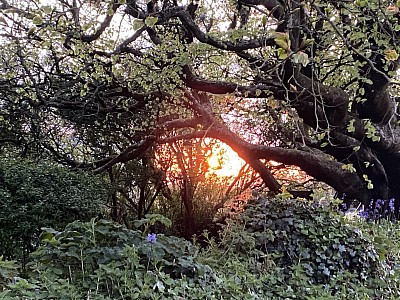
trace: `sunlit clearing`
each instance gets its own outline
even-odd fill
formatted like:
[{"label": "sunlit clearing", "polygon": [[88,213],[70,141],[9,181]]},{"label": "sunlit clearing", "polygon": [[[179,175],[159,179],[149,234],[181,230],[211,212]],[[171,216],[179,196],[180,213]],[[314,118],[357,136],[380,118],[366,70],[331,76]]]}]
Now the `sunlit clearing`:
[{"label": "sunlit clearing", "polygon": [[212,155],[208,159],[209,168],[208,175],[215,175],[221,177],[236,177],[239,173],[240,169],[245,165],[245,162],[229,147],[225,145],[221,144],[215,149],[213,151]]}]

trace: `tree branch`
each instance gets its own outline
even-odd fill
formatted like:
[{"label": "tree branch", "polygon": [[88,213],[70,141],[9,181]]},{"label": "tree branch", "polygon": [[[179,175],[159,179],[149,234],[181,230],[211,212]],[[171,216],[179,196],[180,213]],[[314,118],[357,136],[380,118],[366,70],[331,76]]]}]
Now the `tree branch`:
[{"label": "tree branch", "polygon": [[81,38],[82,41],[90,43],[91,42],[99,38],[101,35],[110,24],[114,16],[116,11],[121,5],[118,1],[114,1],[113,5],[112,6],[113,13],[111,14],[107,14],[105,18],[101,24],[100,25],[99,29],[94,33],[90,35],[83,35]]}]

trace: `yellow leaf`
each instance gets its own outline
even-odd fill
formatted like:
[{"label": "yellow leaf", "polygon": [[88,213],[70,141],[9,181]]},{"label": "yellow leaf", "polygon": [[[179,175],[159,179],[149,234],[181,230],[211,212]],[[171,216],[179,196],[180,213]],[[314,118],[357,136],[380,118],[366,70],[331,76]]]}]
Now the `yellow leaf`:
[{"label": "yellow leaf", "polygon": [[391,49],[386,49],[384,52],[385,59],[388,61],[395,61],[399,58],[399,54],[395,51],[397,50]]}]

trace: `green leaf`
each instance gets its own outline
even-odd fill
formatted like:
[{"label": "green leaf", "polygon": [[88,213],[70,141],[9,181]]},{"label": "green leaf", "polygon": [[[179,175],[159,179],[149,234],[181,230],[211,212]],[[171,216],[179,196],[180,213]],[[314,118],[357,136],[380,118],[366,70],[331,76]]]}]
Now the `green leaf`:
[{"label": "green leaf", "polygon": [[138,30],[144,26],[144,24],[142,20],[140,19],[135,19],[133,22],[133,28],[134,30]]},{"label": "green leaf", "polygon": [[154,290],[158,289],[161,292],[163,292],[165,289],[164,283],[162,281],[158,280],[154,286],[153,288]]},{"label": "green leaf", "polygon": [[43,22],[41,17],[39,16],[35,16],[33,19],[33,24],[36,25],[41,25]]},{"label": "green leaf", "polygon": [[286,51],[289,50],[289,46],[288,43],[284,40],[279,39],[275,39],[276,44]]},{"label": "green leaf", "polygon": [[288,58],[288,54],[287,53],[284,49],[280,48],[278,50],[278,58],[283,60]]},{"label": "green leaf", "polygon": [[347,131],[350,132],[348,133],[355,132],[355,128],[354,124],[355,120],[354,119],[350,120],[350,121],[347,127]]},{"label": "green leaf", "polygon": [[262,19],[262,23],[263,27],[266,27],[267,21],[268,19],[266,15],[264,15]]},{"label": "green leaf", "polygon": [[111,8],[110,7],[107,11],[107,15],[110,16],[112,16],[114,14],[114,10]]},{"label": "green leaf", "polygon": [[154,27],[154,26],[157,22],[158,21],[158,17],[154,16],[150,16],[145,19],[145,24],[150,27]]},{"label": "green leaf", "polygon": [[355,2],[357,3],[356,4],[360,7],[362,8],[367,6],[368,5],[368,1],[366,0],[359,0]]},{"label": "green leaf", "polygon": [[353,165],[354,164],[343,164],[341,168],[345,170],[347,170],[353,173],[357,171],[356,170]]},{"label": "green leaf", "polygon": [[300,47],[302,49],[307,48],[308,46],[313,44],[314,43],[314,39],[305,39],[307,40],[303,40]]},{"label": "green leaf", "polygon": [[42,10],[43,10],[45,14],[50,14],[52,11],[52,7],[48,5],[44,6],[43,5]]},{"label": "green leaf", "polygon": [[397,50],[391,49],[386,49],[384,52],[385,59],[388,61],[395,61],[399,58],[399,54],[395,51]]}]

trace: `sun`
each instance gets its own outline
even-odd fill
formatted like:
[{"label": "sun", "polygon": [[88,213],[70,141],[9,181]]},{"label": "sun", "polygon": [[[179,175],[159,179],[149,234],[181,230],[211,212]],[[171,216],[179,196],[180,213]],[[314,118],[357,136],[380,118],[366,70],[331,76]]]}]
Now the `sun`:
[{"label": "sun", "polygon": [[244,160],[240,158],[236,152],[232,150],[228,145],[221,144],[214,148],[212,154],[207,161],[209,165],[209,169],[208,173],[211,175],[215,175],[219,177],[234,177],[238,176],[241,168],[246,164]]}]

